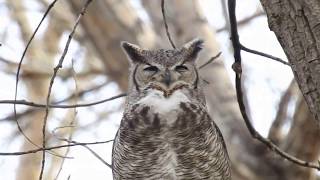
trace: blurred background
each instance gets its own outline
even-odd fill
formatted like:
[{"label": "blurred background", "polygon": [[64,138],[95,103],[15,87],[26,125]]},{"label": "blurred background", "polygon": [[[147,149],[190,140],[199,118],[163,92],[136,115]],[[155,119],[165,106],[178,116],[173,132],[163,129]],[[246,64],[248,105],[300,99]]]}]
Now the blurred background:
[{"label": "blurred background", "polygon": [[[234,74],[231,68],[233,57],[229,36],[228,19],[225,0],[170,0],[165,3],[166,15],[170,33],[177,47],[197,36],[205,41],[205,45],[198,61],[199,66],[221,51],[222,55],[215,61],[200,70],[202,78],[208,82],[205,88],[208,109],[221,130],[226,142],[232,164],[233,180],[319,180],[320,176],[312,169],[297,166],[281,158],[266,147],[252,138],[246,128],[237,105],[234,84]],[[75,33],[61,70],[60,69],[52,88],[51,102],[58,104],[70,104],[94,102],[126,92],[128,85],[128,62],[119,45],[121,41],[127,41],[149,49],[171,47],[166,35],[161,12],[161,0],[93,0]],[[243,82],[248,113],[256,129],[264,136],[269,138],[285,151],[304,160],[316,162],[320,153],[320,133],[306,105],[294,80],[290,67],[266,58],[243,52]],[[18,98],[38,103],[45,103],[48,91],[49,81],[62,54],[70,32],[85,2],[84,0],[59,0],[55,5],[46,18],[31,44],[22,65],[18,90]],[[52,0],[0,0],[0,100],[14,100],[15,80],[18,64],[27,43]],[[61,138],[69,139],[79,142],[93,142],[113,139],[120,123],[125,97],[93,106],[64,109],[50,109],[47,127],[47,146],[66,144]],[[92,179],[112,179],[111,169],[103,163],[87,149],[81,146],[57,149],[51,152],[70,158],[61,158],[47,153],[44,179],[73,179],[77,180]],[[240,38],[242,45],[268,53],[286,60],[286,56],[274,35],[269,29],[266,16],[259,2],[255,0],[246,0],[236,6]],[[19,156],[0,156],[0,179],[9,180],[29,180],[38,179],[42,154],[38,153]],[[37,147],[27,141],[18,129],[14,118],[13,104],[0,104],[0,152],[11,152],[31,150]],[[25,134],[37,145],[42,146],[42,126],[45,113],[43,109],[21,105],[17,105],[17,118]],[[112,142],[90,146],[92,150],[107,162],[111,163]]]}]

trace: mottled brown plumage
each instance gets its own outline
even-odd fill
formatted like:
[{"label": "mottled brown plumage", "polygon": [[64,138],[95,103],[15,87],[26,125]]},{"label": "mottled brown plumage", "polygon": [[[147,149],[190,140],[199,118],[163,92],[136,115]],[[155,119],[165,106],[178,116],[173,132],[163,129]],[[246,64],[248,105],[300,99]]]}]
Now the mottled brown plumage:
[{"label": "mottled brown plumage", "polygon": [[227,180],[231,180],[229,161],[225,144],[222,136],[218,128],[208,114],[206,109],[205,102],[201,86],[201,82],[194,62],[201,48],[202,40],[195,40],[188,43],[181,48],[176,50],[158,50],[152,51],[140,49],[138,46],[127,43],[123,43],[123,47],[131,61],[130,80],[130,87],[125,110],[121,123],[114,142],[112,161],[114,179],[141,179],[145,180],[160,179],[166,179],[170,180],[181,179],[196,179]]}]

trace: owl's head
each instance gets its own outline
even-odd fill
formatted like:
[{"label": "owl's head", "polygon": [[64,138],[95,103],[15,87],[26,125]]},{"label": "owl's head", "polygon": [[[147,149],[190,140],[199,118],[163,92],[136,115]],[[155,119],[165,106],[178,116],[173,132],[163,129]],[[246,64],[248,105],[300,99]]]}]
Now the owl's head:
[{"label": "owl's head", "polygon": [[143,49],[136,45],[126,42],[122,42],[122,46],[127,55],[130,62],[131,69],[130,71],[132,80],[130,78],[132,88],[139,92],[145,91],[149,89],[156,89],[163,92],[164,96],[169,97],[174,91],[185,88],[190,89],[196,89],[198,85],[199,81],[198,72],[195,63],[198,54],[202,48],[203,41],[199,39],[195,39],[185,44],[179,49],[166,50],[162,49],[154,50],[149,50]]}]

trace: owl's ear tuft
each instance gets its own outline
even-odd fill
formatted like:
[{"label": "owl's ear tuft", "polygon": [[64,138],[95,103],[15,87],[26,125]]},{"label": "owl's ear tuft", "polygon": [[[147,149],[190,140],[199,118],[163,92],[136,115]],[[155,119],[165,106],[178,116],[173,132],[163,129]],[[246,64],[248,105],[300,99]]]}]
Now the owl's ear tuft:
[{"label": "owl's ear tuft", "polygon": [[183,48],[186,52],[187,54],[187,58],[194,61],[195,60],[197,59],[198,55],[199,52],[203,49],[203,45],[204,41],[200,39],[196,38],[197,39],[194,39],[186,43],[183,47]]},{"label": "owl's ear tuft", "polygon": [[138,45],[132,44],[128,42],[124,41],[122,41],[121,44],[121,46],[128,57],[130,61],[130,62],[135,63],[141,62],[145,61],[145,59],[143,55],[144,50],[139,47]]}]

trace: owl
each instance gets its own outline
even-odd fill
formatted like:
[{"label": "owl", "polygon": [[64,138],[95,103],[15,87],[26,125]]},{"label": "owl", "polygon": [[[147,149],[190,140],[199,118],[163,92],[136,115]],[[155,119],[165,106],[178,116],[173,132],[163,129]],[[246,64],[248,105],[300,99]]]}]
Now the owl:
[{"label": "owl", "polygon": [[126,53],[130,63],[129,90],[123,117],[113,145],[112,161],[113,177],[116,180],[161,180],[177,180],[181,179],[185,180],[190,179],[231,180],[230,164],[226,147],[221,133],[216,125],[207,112],[205,98],[203,93],[202,82],[195,64],[198,54],[202,48],[203,40],[196,39],[184,44],[181,48],[168,50],[163,49],[153,50],[149,50],[143,49],[136,45],[124,41],[121,46]]}]

